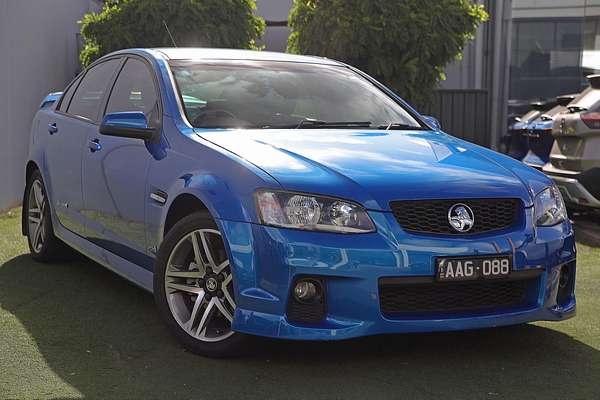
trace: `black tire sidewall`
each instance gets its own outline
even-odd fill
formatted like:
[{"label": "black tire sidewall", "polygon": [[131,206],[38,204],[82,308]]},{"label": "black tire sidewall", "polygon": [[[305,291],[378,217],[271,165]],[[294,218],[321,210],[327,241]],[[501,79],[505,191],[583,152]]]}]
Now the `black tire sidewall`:
[{"label": "black tire sidewall", "polygon": [[158,310],[171,332],[186,349],[194,353],[214,358],[229,357],[240,354],[244,342],[248,339],[246,335],[236,332],[231,337],[219,342],[203,342],[194,338],[182,329],[173,316],[167,301],[164,281],[166,268],[170,255],[174,248],[184,236],[197,229],[219,229],[208,213],[198,212],[185,217],[175,224],[165,237],[158,251],[154,273],[154,295]]}]

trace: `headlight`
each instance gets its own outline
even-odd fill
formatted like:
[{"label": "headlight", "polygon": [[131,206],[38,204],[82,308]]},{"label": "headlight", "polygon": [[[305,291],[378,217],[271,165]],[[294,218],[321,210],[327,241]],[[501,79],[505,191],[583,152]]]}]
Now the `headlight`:
[{"label": "headlight", "polygon": [[535,222],[537,226],[548,226],[555,225],[566,220],[567,216],[566,208],[561,194],[558,188],[554,185],[547,188],[538,194],[535,199]]},{"label": "headlight", "polygon": [[375,226],[365,210],[360,205],[337,199],[319,196],[279,191],[257,191],[255,196],[261,222],[266,225],[307,230],[347,233],[363,233],[375,231]]}]

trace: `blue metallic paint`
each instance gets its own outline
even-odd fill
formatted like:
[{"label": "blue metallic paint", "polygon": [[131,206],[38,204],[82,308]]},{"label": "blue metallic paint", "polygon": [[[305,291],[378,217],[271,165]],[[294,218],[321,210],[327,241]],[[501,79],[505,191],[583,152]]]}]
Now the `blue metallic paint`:
[{"label": "blue metallic paint", "polygon": [[143,129],[148,128],[148,123],[146,117],[144,113],[139,111],[134,112],[118,112],[112,113],[105,115],[102,121],[102,125],[110,125],[118,127],[133,128],[139,128]]},{"label": "blue metallic paint", "polygon": [[[184,118],[167,59],[270,59],[292,62],[331,63],[335,61],[310,57],[239,51],[174,49],[136,50],[119,51],[110,56],[135,56],[144,58],[155,72],[162,102],[162,134],[159,142],[151,144],[132,139],[98,136],[98,125],[58,113],[52,105],[39,110],[33,125],[30,160],[39,166],[47,186],[56,235],[89,256],[147,290],[152,290],[153,251],[162,242],[166,217],[172,204],[183,194],[197,197],[216,219],[232,263],[237,304],[233,329],[250,334],[296,339],[340,339],[370,334],[479,328],[544,320],[561,320],[575,315],[575,298],[562,308],[555,304],[559,266],[575,259],[574,235],[569,222],[544,228],[532,226],[533,196],[552,183],[544,175],[508,157],[435,131],[418,132],[354,130],[235,131],[193,129]],[[457,315],[446,319],[429,317],[394,320],[384,318],[379,309],[377,281],[382,276],[432,276],[434,256],[499,254],[514,254],[515,270],[542,269],[537,306],[483,315]],[[499,232],[462,237],[409,234],[401,229],[388,208],[391,199],[518,197],[523,204],[523,213],[515,228]],[[258,222],[252,193],[259,188],[288,189],[341,197],[362,203],[378,228],[374,233],[351,235],[320,233],[262,226]],[[302,273],[327,277],[328,315],[324,322],[315,326],[292,325],[284,316],[292,279]],[[78,124],[78,134],[67,147],[60,148],[56,140],[68,124]],[[64,195],[81,196],[77,211],[60,205]],[[100,138],[103,151],[89,155],[86,143],[89,138]],[[165,192],[169,198],[164,206],[149,198],[156,189]],[[53,158],[70,156],[72,166],[56,166]],[[50,136],[45,126],[56,120],[59,134]],[[77,164],[85,173],[66,182],[64,176],[75,172]],[[62,213],[75,220],[72,226],[58,218]],[[99,192],[111,196],[93,198]],[[101,163],[93,157],[105,157]]]}]

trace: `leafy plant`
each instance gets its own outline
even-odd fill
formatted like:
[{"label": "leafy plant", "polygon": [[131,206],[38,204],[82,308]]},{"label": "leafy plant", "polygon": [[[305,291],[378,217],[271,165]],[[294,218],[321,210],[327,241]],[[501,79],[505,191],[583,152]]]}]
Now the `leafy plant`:
[{"label": "leafy plant", "polygon": [[263,19],[254,15],[253,10],[257,7],[254,0],[111,0],[106,2],[101,12],[86,14],[81,22],[81,32],[84,39],[84,46],[80,56],[81,63],[86,66],[103,55],[123,48],[144,47],[158,47],[173,46],[173,40],[180,46],[239,48],[257,49],[256,40],[260,38],[266,26]]},{"label": "leafy plant", "polygon": [[323,56],[339,60],[360,68],[393,89],[402,96],[418,106],[425,104],[430,97],[432,91],[441,80],[445,79],[444,68],[448,63],[460,57],[464,46],[473,38],[479,24],[487,20],[488,16],[482,5],[477,5],[468,0],[294,0],[289,22],[292,32],[288,42],[288,52]]}]

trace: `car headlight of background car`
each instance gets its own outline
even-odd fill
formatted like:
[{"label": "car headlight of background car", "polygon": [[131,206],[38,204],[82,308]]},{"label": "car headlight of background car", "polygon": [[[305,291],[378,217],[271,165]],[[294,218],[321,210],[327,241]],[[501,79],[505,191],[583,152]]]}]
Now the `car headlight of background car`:
[{"label": "car headlight of background car", "polygon": [[535,214],[534,221],[537,226],[552,226],[565,221],[567,217],[567,213],[564,201],[558,188],[554,185],[547,188],[538,194],[535,199]]},{"label": "car headlight of background car", "polygon": [[343,200],[315,195],[280,191],[265,191],[256,191],[255,197],[261,222],[266,225],[307,230],[344,233],[365,233],[375,231],[375,226],[364,208],[357,204]]}]

